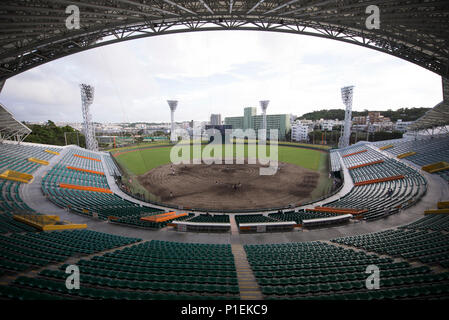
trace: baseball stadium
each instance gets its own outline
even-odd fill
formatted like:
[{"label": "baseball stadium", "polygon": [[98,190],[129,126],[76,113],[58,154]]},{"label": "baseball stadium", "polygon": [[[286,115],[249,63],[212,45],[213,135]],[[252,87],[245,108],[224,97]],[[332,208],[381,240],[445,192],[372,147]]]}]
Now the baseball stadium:
[{"label": "baseball stadium", "polygon": [[[416,134],[401,138],[371,142],[363,140],[350,144],[352,87],[344,87],[341,92],[346,111],[344,131],[337,146],[244,138],[230,140],[231,153],[225,153],[225,144],[204,140],[179,143],[172,123],[177,101],[168,101],[172,114],[171,140],[139,144],[99,151],[90,123],[85,121],[86,148],[25,142],[31,130],[1,103],[0,111],[0,300],[395,300],[437,300],[449,298],[449,71],[449,3],[435,0],[368,1],[360,0],[322,1],[305,0],[289,1],[121,1],[73,1],[80,9],[82,28],[69,30],[65,27],[66,8],[72,1],[1,1],[0,60],[1,89],[10,78],[62,57],[124,41],[176,33],[224,30],[239,30],[295,34],[334,40],[375,50],[415,64],[441,77],[443,100],[410,125],[408,131]],[[367,29],[365,25],[365,7],[375,4],[382,8],[381,29]],[[275,174],[260,175],[268,163],[251,158],[261,147],[261,141],[268,145],[262,153],[267,160],[276,152]],[[89,121],[88,108],[93,100],[93,86],[81,84],[83,111]],[[175,163],[171,160],[175,147],[185,147],[184,162]],[[205,163],[204,154],[213,158],[219,156],[228,161]]]}]

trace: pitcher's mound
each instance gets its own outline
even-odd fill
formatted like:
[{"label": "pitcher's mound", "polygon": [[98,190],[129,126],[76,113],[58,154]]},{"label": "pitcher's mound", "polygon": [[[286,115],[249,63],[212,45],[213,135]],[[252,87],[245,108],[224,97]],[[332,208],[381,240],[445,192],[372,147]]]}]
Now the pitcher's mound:
[{"label": "pitcher's mound", "polygon": [[318,185],[320,173],[291,164],[278,162],[279,169],[275,175],[259,175],[260,164],[203,164],[175,165],[169,164],[158,167],[139,177],[139,181],[149,192],[158,197],[160,202],[173,205],[178,205],[188,208],[228,210],[249,209],[259,209],[286,206],[292,204],[296,205],[305,200],[309,200],[311,193]]}]

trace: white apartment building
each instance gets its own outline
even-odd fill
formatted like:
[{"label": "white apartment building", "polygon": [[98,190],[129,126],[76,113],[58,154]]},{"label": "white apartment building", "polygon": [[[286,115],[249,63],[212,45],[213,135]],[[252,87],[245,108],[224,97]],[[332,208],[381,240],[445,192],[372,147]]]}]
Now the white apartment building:
[{"label": "white apartment building", "polygon": [[332,130],[334,126],[334,121],[332,120],[325,120],[319,125],[321,126],[321,130],[324,131],[332,131]]},{"label": "white apartment building", "polygon": [[396,131],[405,132],[407,131],[407,127],[414,122],[412,121],[402,121],[402,119],[398,119],[394,126],[394,130]]},{"label": "white apartment building", "polygon": [[312,131],[309,126],[305,125],[298,121],[293,124],[292,123],[291,132],[291,140],[294,141],[308,141],[308,133]]}]

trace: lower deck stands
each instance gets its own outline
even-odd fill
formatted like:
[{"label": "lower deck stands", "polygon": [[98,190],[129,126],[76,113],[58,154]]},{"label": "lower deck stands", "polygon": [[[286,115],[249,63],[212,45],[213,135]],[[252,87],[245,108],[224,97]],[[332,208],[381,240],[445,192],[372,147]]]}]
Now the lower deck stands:
[{"label": "lower deck stands", "polygon": [[[265,299],[390,299],[440,297],[446,297],[449,292],[449,272],[433,273],[429,267],[425,266],[415,267],[406,262],[395,262],[390,258],[382,258],[375,255],[318,242],[307,242],[303,243],[272,244],[258,245],[246,245],[245,248],[249,262]],[[379,267],[381,274],[379,290],[368,290],[365,283],[367,278],[366,269],[371,263]]]},{"label": "lower deck stands", "polygon": [[418,230],[420,229],[424,230],[441,231],[449,232],[449,214],[437,214],[433,215],[429,215],[422,218],[412,223],[405,226],[400,227],[400,229],[414,229]]},{"label": "lower deck stands", "polygon": [[107,220],[110,216],[118,218],[127,217],[133,217],[139,215],[148,215],[152,213],[160,213],[164,211],[154,208],[141,206],[137,204],[124,199],[114,194],[77,190],[50,187],[42,184],[43,191],[50,201],[63,208],[67,208],[76,213],[89,216],[95,216],[103,220]]},{"label": "lower deck stands", "polygon": [[[232,300],[239,299],[239,290],[234,261],[230,245],[196,244],[157,241],[153,240],[85,260],[79,260],[76,264],[80,269],[80,281],[84,285],[78,290],[67,290],[65,284],[66,277],[65,270],[67,265],[63,265],[57,270],[46,269],[40,272],[37,278],[19,277],[13,283],[13,288],[24,288],[30,292],[38,292],[46,295],[53,294],[57,297],[62,297],[66,299],[200,299],[221,299]],[[10,294],[15,289],[0,287],[0,295]]]},{"label": "lower deck stands", "polygon": [[363,235],[340,238],[332,240],[333,242],[352,246],[381,254],[387,254],[391,256],[415,260],[420,262],[429,264],[436,263],[444,266],[449,265],[449,235],[441,232],[421,230],[409,230],[400,229],[396,230],[389,230]]},{"label": "lower deck stands", "polygon": [[280,232],[291,231],[297,224],[293,221],[283,221],[273,218],[269,216],[265,216],[261,214],[255,214],[253,215],[236,215],[235,220],[240,232]]},{"label": "lower deck stands", "polygon": [[395,213],[400,209],[404,209],[411,206],[420,200],[427,190],[427,183],[420,175],[409,179],[404,179],[365,185],[359,186],[355,186],[350,192],[340,199],[327,203],[326,206],[331,207],[335,207],[361,209],[366,209],[369,211],[363,214],[364,220],[372,220],[382,218]]},{"label": "lower deck stands", "polygon": [[298,224],[302,225],[302,221],[305,219],[325,218],[330,217],[336,216],[335,214],[331,213],[312,212],[305,210],[300,210],[296,212],[292,211],[273,213],[268,214],[268,216],[278,220],[285,221],[294,221]]},{"label": "lower deck stands", "polygon": [[74,230],[72,231],[62,231],[42,232],[19,234],[13,234],[9,236],[0,236],[0,257],[1,255],[0,270],[7,272],[12,272],[25,271],[32,268],[41,267],[53,263],[63,262],[70,257],[78,255],[86,255],[141,241],[135,238],[130,238],[109,234],[87,230]]}]

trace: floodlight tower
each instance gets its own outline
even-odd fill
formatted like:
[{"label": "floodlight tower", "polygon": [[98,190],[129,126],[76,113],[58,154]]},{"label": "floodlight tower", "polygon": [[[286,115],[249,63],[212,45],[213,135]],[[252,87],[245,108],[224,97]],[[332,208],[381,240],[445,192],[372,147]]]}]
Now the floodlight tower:
[{"label": "floodlight tower", "polygon": [[83,120],[84,120],[83,124],[86,143],[86,147],[88,150],[97,151],[98,149],[98,144],[95,138],[95,129],[93,125],[90,110],[90,106],[93,102],[94,94],[94,87],[86,84],[80,84],[81,94],[82,108]]},{"label": "floodlight tower", "polygon": [[345,106],[346,107],[345,114],[344,130],[343,134],[340,138],[339,143],[339,148],[343,148],[349,146],[351,132],[352,116],[352,108],[353,90],[354,86],[348,86],[341,89],[342,99]]},{"label": "floodlight tower", "polygon": [[259,102],[262,110],[263,120],[262,128],[264,131],[262,139],[264,141],[266,140],[267,130],[266,112],[269,102],[269,100],[263,100]]},{"label": "floodlight tower", "polygon": [[175,130],[174,117],[174,113],[177,107],[178,101],[174,100],[167,100],[169,106],[171,111],[171,127],[170,140],[171,142],[175,142],[177,141],[177,137],[175,135]]}]

